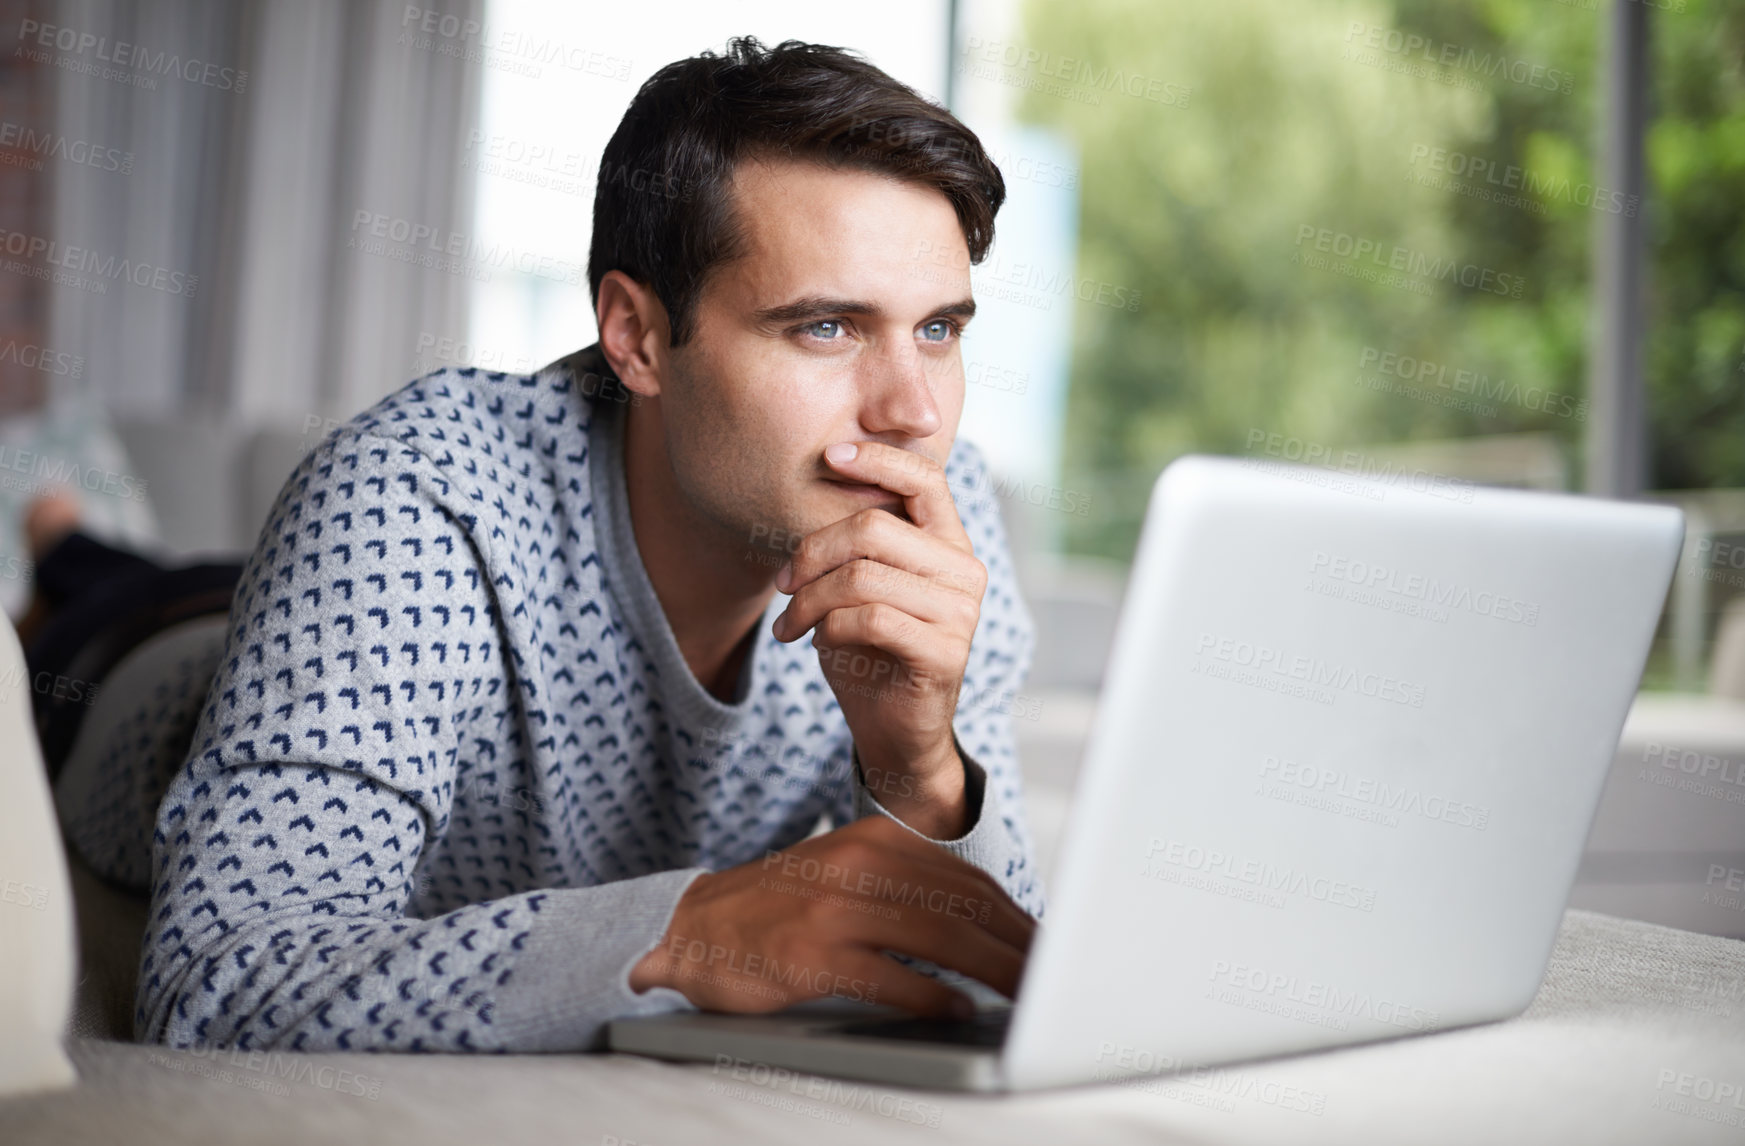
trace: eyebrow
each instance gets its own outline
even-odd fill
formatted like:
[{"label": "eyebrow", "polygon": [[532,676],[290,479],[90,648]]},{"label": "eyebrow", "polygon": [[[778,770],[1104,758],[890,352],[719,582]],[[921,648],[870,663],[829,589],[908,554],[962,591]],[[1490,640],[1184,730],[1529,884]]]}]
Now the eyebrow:
[{"label": "eyebrow", "polygon": [[[815,296],[804,296],[793,301],[756,310],[753,317],[761,323],[783,325],[842,314],[862,315],[874,318],[884,317],[884,309],[872,301]],[[973,298],[966,298],[936,309],[930,314],[970,318],[976,313],[976,304]]]}]

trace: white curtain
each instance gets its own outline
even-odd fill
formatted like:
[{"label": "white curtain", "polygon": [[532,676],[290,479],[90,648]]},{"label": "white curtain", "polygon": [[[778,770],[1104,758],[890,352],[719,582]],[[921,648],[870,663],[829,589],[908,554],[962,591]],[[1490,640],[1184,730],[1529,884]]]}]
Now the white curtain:
[{"label": "white curtain", "polygon": [[60,0],[50,8],[69,63],[56,63],[57,128],[63,135],[132,153],[129,172],[80,171],[54,180],[52,235],[97,271],[128,259],[131,278],[55,289],[50,322],[54,342],[85,356],[89,395],[113,416],[208,421],[238,432],[258,428],[294,429],[309,418],[345,418],[413,376],[420,334],[465,331],[466,276],[399,260],[408,243],[377,254],[349,246],[357,213],[465,237],[471,222],[471,185],[458,160],[478,104],[479,64],[466,58],[482,20],[483,0],[347,3],[336,0]]}]

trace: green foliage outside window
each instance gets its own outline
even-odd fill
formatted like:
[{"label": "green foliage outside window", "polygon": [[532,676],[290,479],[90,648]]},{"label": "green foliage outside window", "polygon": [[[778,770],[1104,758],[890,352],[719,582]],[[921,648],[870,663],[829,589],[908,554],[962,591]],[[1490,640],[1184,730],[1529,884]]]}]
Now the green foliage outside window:
[{"label": "green foliage outside window", "polygon": [[[1004,81],[1022,87],[1020,118],[1063,131],[1081,150],[1079,275],[1141,292],[1137,313],[1082,302],[1077,312],[1062,484],[1091,494],[1099,512],[1067,523],[1069,551],[1127,558],[1152,475],[1181,452],[1262,453],[1261,433],[1331,448],[1527,432],[1550,433],[1564,449],[1572,485],[1579,482],[1589,339],[1592,235],[1600,213],[1643,210],[1649,222],[1648,346],[1652,487],[1745,486],[1745,3],[1671,0],[1651,13],[1654,70],[1648,202],[1637,204],[1596,183],[1600,9],[1552,0],[1219,0],[1027,0],[1024,40],[1049,52],[1047,60],[1004,67]],[[1144,93],[1186,90],[1186,98],[1165,103]]]}]

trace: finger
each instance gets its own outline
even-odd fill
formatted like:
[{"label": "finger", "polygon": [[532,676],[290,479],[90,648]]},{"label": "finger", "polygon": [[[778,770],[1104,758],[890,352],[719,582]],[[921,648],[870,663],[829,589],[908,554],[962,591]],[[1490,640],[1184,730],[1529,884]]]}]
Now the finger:
[{"label": "finger", "polygon": [[966,540],[961,548],[877,508],[863,510],[809,533],[794,548],[776,580],[778,590],[793,595],[810,582],[859,557],[904,570],[980,601],[986,584],[986,571]]},{"label": "finger", "polygon": [[[870,839],[858,846],[817,849],[801,846],[761,865],[764,872],[779,863],[779,879],[809,884],[837,895],[895,911],[899,922],[928,912],[969,922],[1016,949],[1027,953],[1033,941],[1037,924],[989,874],[897,824],[888,816],[875,814],[821,838],[852,832],[861,837],[889,837],[889,847]],[[892,915],[885,912],[859,912],[847,907],[847,913]],[[855,930],[853,922],[843,919],[843,925]]]},{"label": "finger", "polygon": [[[1024,958],[1034,941],[1036,922],[1008,899],[1003,901],[987,889],[963,883],[956,884],[923,875],[910,883],[906,894],[849,893],[871,905],[891,908],[889,912],[862,911],[856,915],[881,919],[898,929],[909,927],[924,919],[939,920],[944,927],[955,930],[966,926],[978,929],[1001,946],[987,950],[1009,949]],[[868,940],[888,934],[882,929],[862,929],[849,924],[850,930]],[[887,940],[881,940],[885,946],[900,949]]]},{"label": "finger", "polygon": [[814,627],[813,645],[823,651],[859,646],[887,653],[896,658],[918,684],[926,683],[932,670],[945,668],[944,663],[934,664],[935,644],[928,639],[928,626],[916,617],[886,603],[876,602],[864,605],[839,608],[821,617]]},{"label": "finger", "polygon": [[905,510],[914,524],[926,532],[951,540],[967,539],[942,466],[931,458],[914,451],[872,441],[835,443],[824,452],[826,464],[840,479],[879,486],[903,497]]},{"label": "finger", "polygon": [[1026,959],[1026,952],[967,920],[925,912],[906,911],[898,920],[871,914],[858,914],[855,920],[847,922],[845,930],[863,945],[916,957],[974,978],[1013,998],[1016,994]]},{"label": "finger", "polygon": [[962,635],[972,635],[979,616],[979,603],[916,574],[866,558],[854,559],[799,588],[771,629],[778,640],[791,641],[803,635],[831,610],[883,601],[931,625],[944,626]]},{"label": "finger", "polygon": [[735,1013],[767,1013],[815,996],[816,992],[800,990],[747,975],[717,971],[679,959],[667,958],[662,965],[665,984],[683,994],[702,1009]]},{"label": "finger", "polygon": [[868,836],[875,848],[891,854],[883,862],[909,865],[927,878],[960,880],[981,889],[999,905],[1009,909],[1012,917],[1022,922],[1026,939],[1035,926],[1035,920],[1017,904],[1002,885],[987,871],[912,831],[889,816],[876,815],[863,818],[837,831],[856,836]]},{"label": "finger", "polygon": [[[943,1019],[964,1019],[974,1012],[974,1003],[969,996],[939,981],[903,966],[894,960],[870,950],[849,948],[836,961],[844,975],[877,985],[877,1003],[896,1007],[921,1016]],[[954,1004],[966,1009],[954,1014]]]},{"label": "finger", "polygon": [[[818,882],[880,902],[926,908],[930,891],[959,896],[958,905],[948,899],[935,905],[950,913],[961,904],[974,903],[974,921],[1008,944],[1027,951],[1037,924],[989,873],[920,836],[889,817],[875,814],[817,839],[834,845],[817,849],[805,843],[791,850],[806,859],[813,850],[819,852]],[[792,865],[785,865],[784,874],[793,877]],[[923,896],[918,902],[915,893],[918,888]]]}]

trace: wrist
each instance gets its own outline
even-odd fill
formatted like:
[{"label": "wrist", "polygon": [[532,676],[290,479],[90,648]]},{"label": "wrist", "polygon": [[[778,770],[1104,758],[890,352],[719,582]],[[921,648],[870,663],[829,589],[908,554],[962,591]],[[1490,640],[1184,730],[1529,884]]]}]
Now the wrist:
[{"label": "wrist", "polygon": [[954,840],[966,834],[974,819],[969,804],[969,778],[967,766],[953,741],[947,743],[942,755],[921,761],[905,760],[897,767],[886,767],[879,756],[870,760],[854,747],[860,783],[888,813],[924,836],[936,840]]},{"label": "wrist", "polygon": [[629,986],[634,993],[641,994],[653,988],[671,986],[670,973],[670,960],[665,950],[667,938],[664,934],[657,946],[645,954],[633,967],[629,976]]},{"label": "wrist", "polygon": [[632,967],[627,981],[633,992],[640,994],[657,987],[671,988],[685,993],[679,984],[683,979],[678,973],[680,958],[678,951],[669,949],[673,944],[675,936],[682,937],[691,933],[681,919],[681,912],[699,891],[713,873],[703,872],[689,883],[675,905],[666,927],[655,944]]},{"label": "wrist", "polygon": [[931,798],[949,794],[960,786],[964,771],[964,765],[957,751],[955,737],[948,733],[947,737],[929,749],[920,751],[909,748],[856,738],[852,741],[854,756],[862,775],[863,782],[872,787],[870,780],[885,776],[887,788],[892,786],[888,778],[901,777],[906,781],[899,786],[901,794],[908,797]]}]

